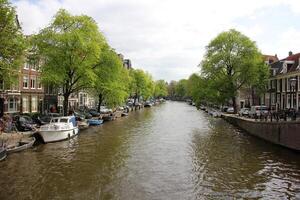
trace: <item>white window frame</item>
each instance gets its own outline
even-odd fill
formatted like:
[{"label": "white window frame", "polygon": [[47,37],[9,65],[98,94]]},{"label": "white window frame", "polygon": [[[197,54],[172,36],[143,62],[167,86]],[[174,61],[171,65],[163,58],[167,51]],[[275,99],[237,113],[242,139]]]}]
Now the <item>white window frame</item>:
[{"label": "white window frame", "polygon": [[37,112],[38,110],[38,100],[37,96],[32,96],[31,99],[31,112]]},{"label": "white window frame", "polygon": [[[8,103],[8,112],[17,112],[18,104],[18,99],[14,98],[9,98]],[[10,105],[11,107],[11,99],[12,101],[13,106],[11,109]]]},{"label": "white window frame", "polygon": [[[36,76],[31,76],[30,79],[30,88],[32,89],[36,89]],[[34,84],[33,85],[33,83],[34,83]]]},{"label": "white window frame", "polygon": [[29,100],[28,96],[24,96],[23,98],[22,96],[22,112],[24,113],[28,113],[29,111]]},{"label": "white window frame", "polygon": [[[276,79],[275,81],[276,81],[277,91],[278,92],[280,92],[280,79]],[[274,87],[274,90],[276,88]],[[275,87],[275,84],[274,82],[274,84]]]},{"label": "white window frame", "polygon": [[[24,89],[28,89],[29,87],[29,76],[28,75],[24,75],[23,78],[23,85],[22,85]],[[27,85],[25,88],[24,84],[27,83],[26,85]],[[27,81],[25,81],[25,76],[26,78]]]},{"label": "white window frame", "polygon": [[24,69],[29,70],[30,68],[30,64],[27,62],[25,62],[24,67]]}]

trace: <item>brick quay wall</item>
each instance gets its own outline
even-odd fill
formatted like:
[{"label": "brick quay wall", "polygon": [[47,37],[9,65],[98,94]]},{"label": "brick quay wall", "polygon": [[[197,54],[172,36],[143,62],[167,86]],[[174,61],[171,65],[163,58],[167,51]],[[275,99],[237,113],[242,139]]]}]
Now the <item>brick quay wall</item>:
[{"label": "brick quay wall", "polygon": [[300,152],[300,121],[275,122],[257,121],[250,119],[226,114],[221,115],[225,120],[234,125],[244,130],[250,134],[265,140],[288,148],[296,151]]}]

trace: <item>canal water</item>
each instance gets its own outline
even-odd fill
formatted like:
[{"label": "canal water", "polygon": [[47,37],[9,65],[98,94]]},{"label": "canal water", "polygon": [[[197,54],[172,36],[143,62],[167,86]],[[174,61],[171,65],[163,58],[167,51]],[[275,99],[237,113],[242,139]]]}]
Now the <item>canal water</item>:
[{"label": "canal water", "polygon": [[70,141],[41,145],[25,152],[9,155],[6,161],[0,163],[0,199],[52,199],[111,199],[134,200],[160,199],[164,200],[207,199],[238,199],[242,198],[253,199],[300,199],[300,156],[294,152],[268,143],[248,135],[223,120],[209,117],[206,113],[184,103],[174,102],[168,102],[155,107],[130,113],[128,117],[104,124],[100,127],[94,127],[80,133],[78,137]]}]

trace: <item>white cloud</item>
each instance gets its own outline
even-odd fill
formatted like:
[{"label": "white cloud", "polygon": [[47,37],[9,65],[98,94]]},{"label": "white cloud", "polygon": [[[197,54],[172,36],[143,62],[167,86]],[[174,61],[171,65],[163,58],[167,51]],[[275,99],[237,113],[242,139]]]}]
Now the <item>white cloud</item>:
[{"label": "white cloud", "polygon": [[[133,61],[134,67],[142,68],[150,72],[156,79],[163,78],[167,80],[185,78],[190,74],[198,70],[197,65],[200,62],[206,46],[210,40],[220,32],[232,28],[237,28],[258,42],[258,46],[262,45],[264,50],[271,50],[270,44],[264,45],[264,38],[271,36],[255,16],[257,11],[267,9],[271,9],[276,6],[287,5],[293,8],[293,12],[298,13],[300,5],[296,0],[289,3],[283,0],[254,0],[250,1],[230,0],[225,1],[217,0],[206,1],[202,0],[124,0],[42,0],[38,1],[20,0],[14,3],[17,7],[18,14],[24,30],[26,34],[35,33],[41,28],[49,24],[52,17],[59,8],[64,8],[75,14],[85,14],[93,17],[98,23],[101,30],[105,35],[112,46],[118,51],[122,53]],[[256,25],[252,27],[242,24],[236,24],[235,19],[246,18],[256,21]],[[291,44],[286,41],[281,43],[287,44]]]}]

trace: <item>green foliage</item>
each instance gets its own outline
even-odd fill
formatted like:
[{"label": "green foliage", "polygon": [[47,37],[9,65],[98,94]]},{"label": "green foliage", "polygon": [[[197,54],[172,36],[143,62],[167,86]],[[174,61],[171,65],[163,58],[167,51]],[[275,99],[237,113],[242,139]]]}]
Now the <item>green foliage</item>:
[{"label": "green foliage", "polygon": [[17,76],[19,70],[22,63],[22,59],[26,45],[25,39],[23,35],[20,27],[17,20],[15,8],[6,0],[0,0],[0,59],[0,80],[4,80],[7,84],[13,80],[12,78]]},{"label": "green foliage", "polygon": [[263,67],[261,60],[262,56],[256,46],[255,42],[251,41],[248,37],[235,30],[230,30],[227,32],[223,32],[210,42],[206,49],[206,53],[204,59],[201,64],[203,76],[209,80],[212,80],[211,89],[223,103],[231,99],[236,112],[236,99],[237,91],[246,85],[252,85],[256,83],[261,72],[267,73],[266,68]]},{"label": "green foliage", "polygon": [[99,65],[97,67],[95,70],[96,74],[96,79],[93,91],[99,99],[99,104],[100,106],[103,100],[108,106],[113,107],[122,104],[128,96],[129,84],[129,75],[128,70],[125,69],[122,62],[118,56],[107,44],[103,49]]},{"label": "green foliage", "polygon": [[154,87],[154,97],[164,97],[168,95],[167,84],[164,80],[159,80],[155,82]]},{"label": "green foliage", "polygon": [[269,70],[269,66],[263,61],[263,58],[260,64],[259,63],[258,71],[258,75],[254,81],[252,85],[252,88],[254,88],[258,95],[264,94],[267,90],[268,81],[270,76]]},{"label": "green foliage", "polygon": [[168,96],[173,98],[174,96],[175,98],[175,92],[176,94],[175,90],[177,83],[176,81],[172,80],[168,85],[167,89],[168,91]]},{"label": "green foliage", "polygon": [[105,39],[99,31],[96,23],[92,18],[85,15],[73,16],[65,10],[61,9],[57,13],[49,26],[41,30],[39,34],[34,39],[34,44],[37,48],[37,53],[43,61],[42,70],[42,79],[44,83],[55,84],[59,86],[62,86],[64,99],[64,114],[66,115],[68,111],[68,101],[69,95],[83,89],[93,87],[96,79],[96,77],[94,69],[98,66],[101,54],[101,49],[105,43]]},{"label": "green foliage", "polygon": [[135,100],[141,98],[139,97],[143,97],[144,100],[146,100],[152,96],[154,91],[154,83],[150,74],[143,71],[144,70],[136,69],[131,69],[129,75],[130,73],[130,91],[132,96],[134,96]]},{"label": "green foliage", "polygon": [[187,81],[186,79],[182,79],[176,84],[175,89],[175,95],[178,97],[183,98],[187,96]]}]

